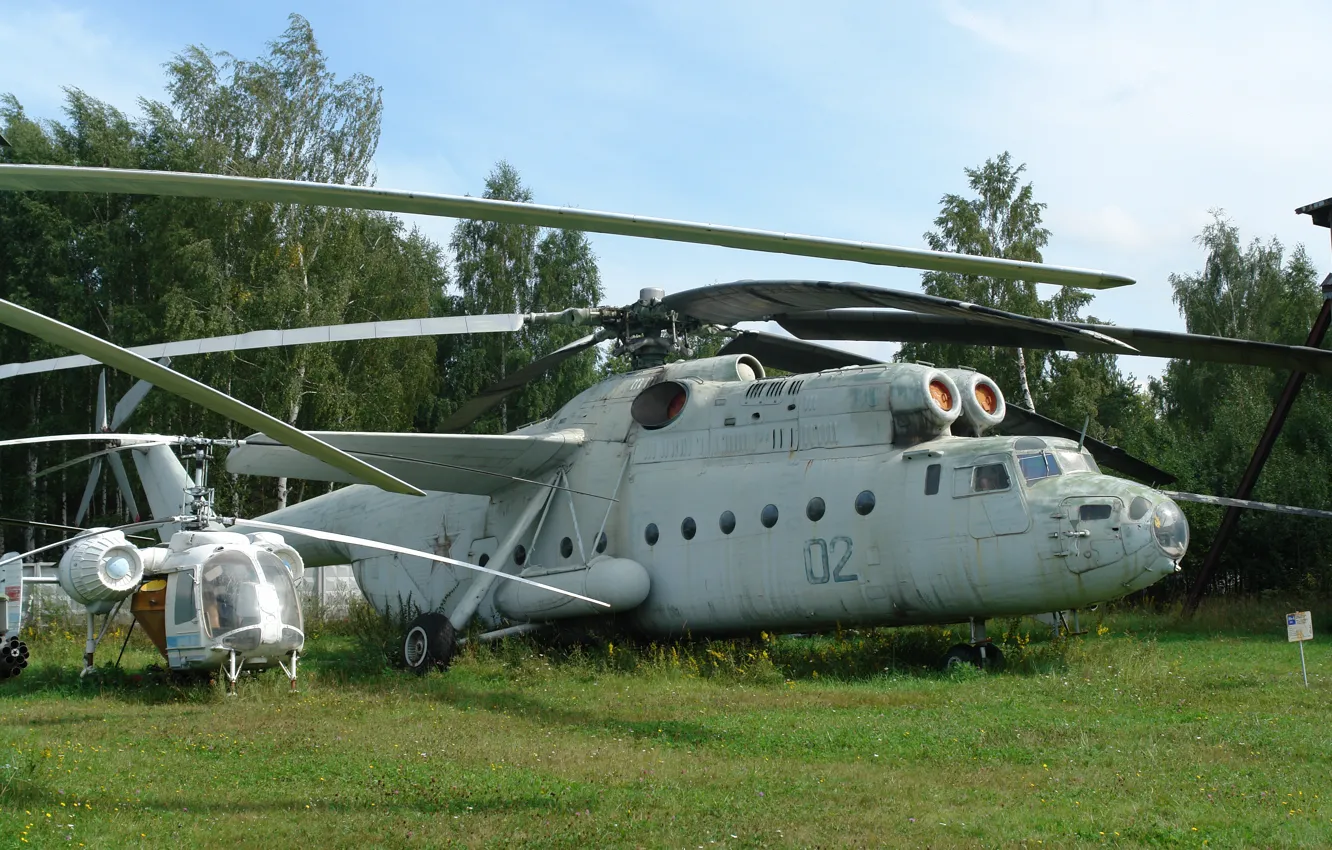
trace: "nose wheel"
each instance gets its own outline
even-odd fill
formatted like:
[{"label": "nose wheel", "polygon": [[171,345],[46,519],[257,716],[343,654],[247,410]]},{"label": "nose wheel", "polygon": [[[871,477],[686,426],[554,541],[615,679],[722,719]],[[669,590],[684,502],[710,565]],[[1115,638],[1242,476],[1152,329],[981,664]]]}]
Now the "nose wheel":
[{"label": "nose wheel", "polygon": [[1001,650],[993,644],[986,635],[984,620],[970,620],[971,643],[954,645],[944,657],[942,666],[945,671],[950,671],[962,665],[969,665],[979,669],[991,672],[1000,672],[1004,667],[1004,656]]},{"label": "nose wheel", "polygon": [[967,665],[991,672],[1000,672],[1004,667],[1004,656],[1001,650],[989,642],[977,645],[959,644],[951,648],[944,658],[942,667],[946,672],[963,665]]}]

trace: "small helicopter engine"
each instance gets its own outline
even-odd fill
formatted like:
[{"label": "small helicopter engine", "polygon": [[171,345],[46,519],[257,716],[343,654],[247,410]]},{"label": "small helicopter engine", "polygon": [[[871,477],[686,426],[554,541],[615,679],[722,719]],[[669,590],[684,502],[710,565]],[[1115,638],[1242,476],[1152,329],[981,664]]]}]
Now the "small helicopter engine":
[{"label": "small helicopter engine", "polygon": [[111,604],[127,597],[138,587],[143,578],[145,564],[141,552],[120,531],[109,531],[77,542],[69,547],[59,562],[58,579],[63,590],[74,601],[98,613],[109,611]]}]

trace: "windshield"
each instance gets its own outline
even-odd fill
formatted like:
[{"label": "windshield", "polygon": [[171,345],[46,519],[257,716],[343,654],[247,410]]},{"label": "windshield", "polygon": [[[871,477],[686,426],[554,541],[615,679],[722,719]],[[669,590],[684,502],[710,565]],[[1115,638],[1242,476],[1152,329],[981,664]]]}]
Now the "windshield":
[{"label": "windshield", "polygon": [[225,551],[208,560],[200,571],[202,606],[205,625],[210,635],[219,636],[243,627],[258,625],[261,621],[257,589],[260,580],[254,566],[248,559],[238,553]]},{"label": "windshield", "polygon": [[1092,457],[1088,454],[1069,449],[1062,449],[1056,451],[1062,468],[1065,473],[1089,472],[1099,473],[1099,468]]},{"label": "windshield", "polygon": [[1026,480],[1029,484],[1041,479],[1059,475],[1061,471],[1060,466],[1056,461],[1054,454],[1050,452],[1042,452],[1033,454],[1019,455],[1019,465]]}]

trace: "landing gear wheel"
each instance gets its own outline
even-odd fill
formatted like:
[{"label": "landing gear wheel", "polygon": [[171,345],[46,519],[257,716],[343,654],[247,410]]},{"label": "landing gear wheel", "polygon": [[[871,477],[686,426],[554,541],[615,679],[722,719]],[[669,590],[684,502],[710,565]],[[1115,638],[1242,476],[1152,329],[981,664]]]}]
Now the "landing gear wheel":
[{"label": "landing gear wheel", "polygon": [[965,644],[959,644],[952,647],[945,656],[942,665],[944,671],[948,672],[966,665],[979,668],[982,664],[978,648]]},{"label": "landing gear wheel", "polygon": [[420,675],[436,668],[443,669],[447,667],[456,649],[456,637],[454,629],[448,618],[436,611],[419,615],[409,627],[403,642],[403,661],[408,669]]},{"label": "landing gear wheel", "polygon": [[1005,666],[1005,660],[1004,655],[1000,649],[992,644],[986,644],[984,647],[984,657],[982,668],[990,672],[1001,672]]}]

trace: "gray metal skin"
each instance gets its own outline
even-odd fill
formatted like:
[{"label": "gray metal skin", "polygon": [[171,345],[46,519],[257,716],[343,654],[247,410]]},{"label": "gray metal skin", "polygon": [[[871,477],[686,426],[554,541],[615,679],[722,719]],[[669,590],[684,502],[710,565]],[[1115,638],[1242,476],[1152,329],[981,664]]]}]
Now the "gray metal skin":
[{"label": "gray metal skin", "polygon": [[[764,629],[813,631],[837,626],[935,624],[1085,607],[1144,588],[1177,570],[1188,531],[1176,528],[1176,551],[1169,556],[1153,534],[1154,508],[1181,516],[1171,500],[1150,487],[1095,471],[1094,461],[1073,442],[1056,438],[954,437],[949,425],[899,409],[923,376],[943,372],[912,364],[880,364],[763,381],[755,393],[756,360],[743,355],[673,363],[607,379],[577,396],[553,417],[515,433],[582,428],[587,439],[563,468],[568,488],[618,498],[618,502],[519,483],[488,496],[436,493],[418,499],[356,484],[267,515],[268,521],[357,535],[470,560],[492,555],[534,499],[543,501],[541,518],[516,536],[527,552],[522,568],[509,556],[490,565],[527,576],[573,574],[598,557],[641,563],[651,581],[646,599],[619,616],[648,635],[732,633]],[[309,567],[351,562],[365,597],[383,612],[407,601],[469,621],[468,590],[486,591],[474,611],[484,624],[583,616],[581,608],[554,606],[507,619],[496,605],[496,592],[448,566],[286,534]],[[678,381],[689,394],[685,408],[665,427],[646,429],[631,417],[631,405],[643,390],[664,381]],[[1018,453],[1042,448],[1091,468],[1027,482],[1019,469]],[[1004,464],[1011,485],[1004,491],[972,493],[976,465]],[[1105,519],[1083,519],[1081,505],[1108,505]],[[927,495],[929,467],[940,466],[938,492]],[[875,499],[865,515],[856,510],[857,497],[868,490]],[[822,517],[811,519],[806,510],[816,496],[826,505]],[[777,521],[767,528],[760,518],[768,505],[776,507]],[[595,551],[603,522],[607,540],[604,555]],[[687,540],[681,528],[692,517],[697,532]],[[721,518],[730,510],[735,528],[724,533]],[[650,523],[658,529],[654,544],[647,538]]]}]

